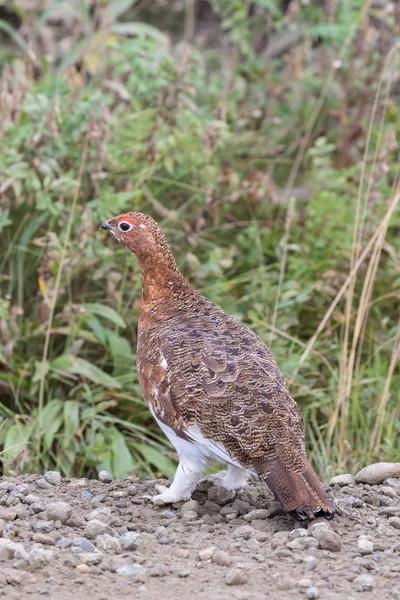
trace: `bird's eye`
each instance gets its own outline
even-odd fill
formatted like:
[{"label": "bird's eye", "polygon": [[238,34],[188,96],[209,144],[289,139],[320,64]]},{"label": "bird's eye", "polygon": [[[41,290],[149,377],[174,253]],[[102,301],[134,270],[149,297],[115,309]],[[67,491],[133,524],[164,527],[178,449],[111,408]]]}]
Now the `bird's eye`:
[{"label": "bird's eye", "polygon": [[125,232],[129,231],[132,227],[129,223],[125,222],[120,222],[122,223],[119,223],[118,227],[120,231]]}]

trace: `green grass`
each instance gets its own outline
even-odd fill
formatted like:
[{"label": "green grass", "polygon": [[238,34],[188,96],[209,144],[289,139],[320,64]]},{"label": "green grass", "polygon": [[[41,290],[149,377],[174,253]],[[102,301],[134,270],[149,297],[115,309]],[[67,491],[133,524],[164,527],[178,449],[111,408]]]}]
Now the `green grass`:
[{"label": "green grass", "polygon": [[[173,474],[175,456],[144,406],[135,371],[135,348],[141,280],[135,258],[96,230],[103,220],[130,209],[151,213],[163,226],[182,271],[200,291],[251,327],[270,345],[305,417],[308,448],[319,472],[325,477],[339,470],[353,471],[373,460],[396,460],[400,451],[399,354],[399,268],[398,149],[394,137],[400,123],[398,96],[398,47],[366,19],[367,2],[340,2],[329,24],[318,6],[303,6],[295,20],[274,1],[250,16],[245,3],[211,3],[222,19],[223,35],[230,40],[231,56],[218,49],[179,48],[168,42],[169,33],[131,19],[121,29],[121,3],[113,2],[113,20],[107,20],[100,6],[97,21],[81,10],[76,18],[77,47],[51,66],[43,56],[34,64],[22,44],[2,73],[0,177],[0,444],[4,472],[57,468],[67,475],[90,476],[103,467],[122,477],[133,471],[148,476]],[[277,36],[300,22],[305,33],[302,43],[272,60],[255,50],[263,14]],[[391,19],[374,8],[377,18]]]}]

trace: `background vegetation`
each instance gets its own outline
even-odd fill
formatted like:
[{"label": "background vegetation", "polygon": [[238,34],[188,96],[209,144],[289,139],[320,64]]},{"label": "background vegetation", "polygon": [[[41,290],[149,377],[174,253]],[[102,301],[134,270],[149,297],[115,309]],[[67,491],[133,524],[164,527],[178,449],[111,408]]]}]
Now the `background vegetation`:
[{"label": "background vegetation", "polygon": [[396,2],[353,0],[262,0],[160,1],[130,0],[0,3],[0,59],[2,66],[0,97],[0,444],[4,472],[55,468],[67,475],[92,475],[102,467],[122,478],[133,471],[149,476],[174,473],[174,454],[144,406],[135,372],[135,348],[141,280],[135,258],[96,228],[103,220],[130,209],[151,213],[163,226],[184,274],[205,295],[254,329],[271,347],[304,414],[310,453],[321,475],[357,469],[371,460],[398,460],[400,448],[399,355],[400,349],[399,147],[400,103],[399,55],[400,8]]}]

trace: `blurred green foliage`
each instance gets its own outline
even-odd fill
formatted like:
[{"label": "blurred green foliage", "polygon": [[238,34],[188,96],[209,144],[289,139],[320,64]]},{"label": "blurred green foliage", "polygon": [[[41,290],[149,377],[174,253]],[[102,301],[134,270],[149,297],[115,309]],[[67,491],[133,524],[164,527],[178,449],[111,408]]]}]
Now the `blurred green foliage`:
[{"label": "blurred green foliage", "polygon": [[[397,16],[383,10],[367,13],[365,2],[337,1],[330,13],[321,3],[268,0],[254,2],[213,0],[207,10],[219,34],[206,45],[184,42],[146,22],[138,21],[134,2],[115,0],[91,12],[86,2],[69,2],[76,43],[57,60],[25,48],[15,31],[15,54],[3,67],[1,86],[0,217],[0,441],[5,472],[57,468],[67,475],[89,475],[104,467],[120,478],[130,473],[171,476],[174,471],[174,453],[153,422],[143,402],[135,372],[135,348],[141,281],[135,258],[96,230],[102,221],[129,209],[151,213],[163,226],[184,275],[208,297],[247,324],[269,343],[304,413],[309,447],[319,472],[326,476],[340,468],[355,470],[369,459],[395,460],[400,449],[398,365],[399,327],[397,320],[400,295],[399,212],[394,211],[382,241],[373,277],[369,255],[358,270],[351,307],[346,309],[349,291],[338,304],[310,353],[299,362],[304,349],[348,276],[355,251],[354,224],[359,224],[359,246],[363,249],[387,212],[398,179],[396,133],[400,123],[398,88],[384,88],[398,77],[398,60],[383,64],[394,40],[372,18],[395,28]],[[53,13],[67,6],[62,2],[35,16],[38,24],[50,26]],[[345,371],[352,339],[356,357],[350,373]],[[361,219],[356,202],[360,180],[365,182],[361,190]],[[363,163],[369,124],[372,142]],[[371,108],[377,91],[379,111],[374,115]],[[40,50],[40,26],[32,29]],[[358,315],[361,320],[361,335],[355,335]],[[196,15],[193,30],[201,24],[202,14]],[[184,7],[176,18],[184,21]]]}]

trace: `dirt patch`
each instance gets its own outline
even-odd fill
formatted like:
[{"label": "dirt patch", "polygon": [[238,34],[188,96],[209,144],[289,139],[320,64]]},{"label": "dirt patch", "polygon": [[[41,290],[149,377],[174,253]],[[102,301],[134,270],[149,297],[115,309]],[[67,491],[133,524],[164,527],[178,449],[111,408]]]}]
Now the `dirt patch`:
[{"label": "dirt patch", "polygon": [[296,598],[355,599],[365,597],[400,598],[400,479],[389,479],[382,485],[355,484],[349,476],[328,488],[340,513],[330,524],[320,520],[307,526],[299,524],[283,514],[266,486],[253,482],[236,494],[206,483],[202,484],[190,502],[156,508],[142,495],[155,495],[158,485],[168,482],[132,479],[118,481],[75,479],[61,479],[57,473],[0,478],[0,595],[9,599],[39,598],[93,600],[129,598],[158,599],[250,599],[255,600]]}]

